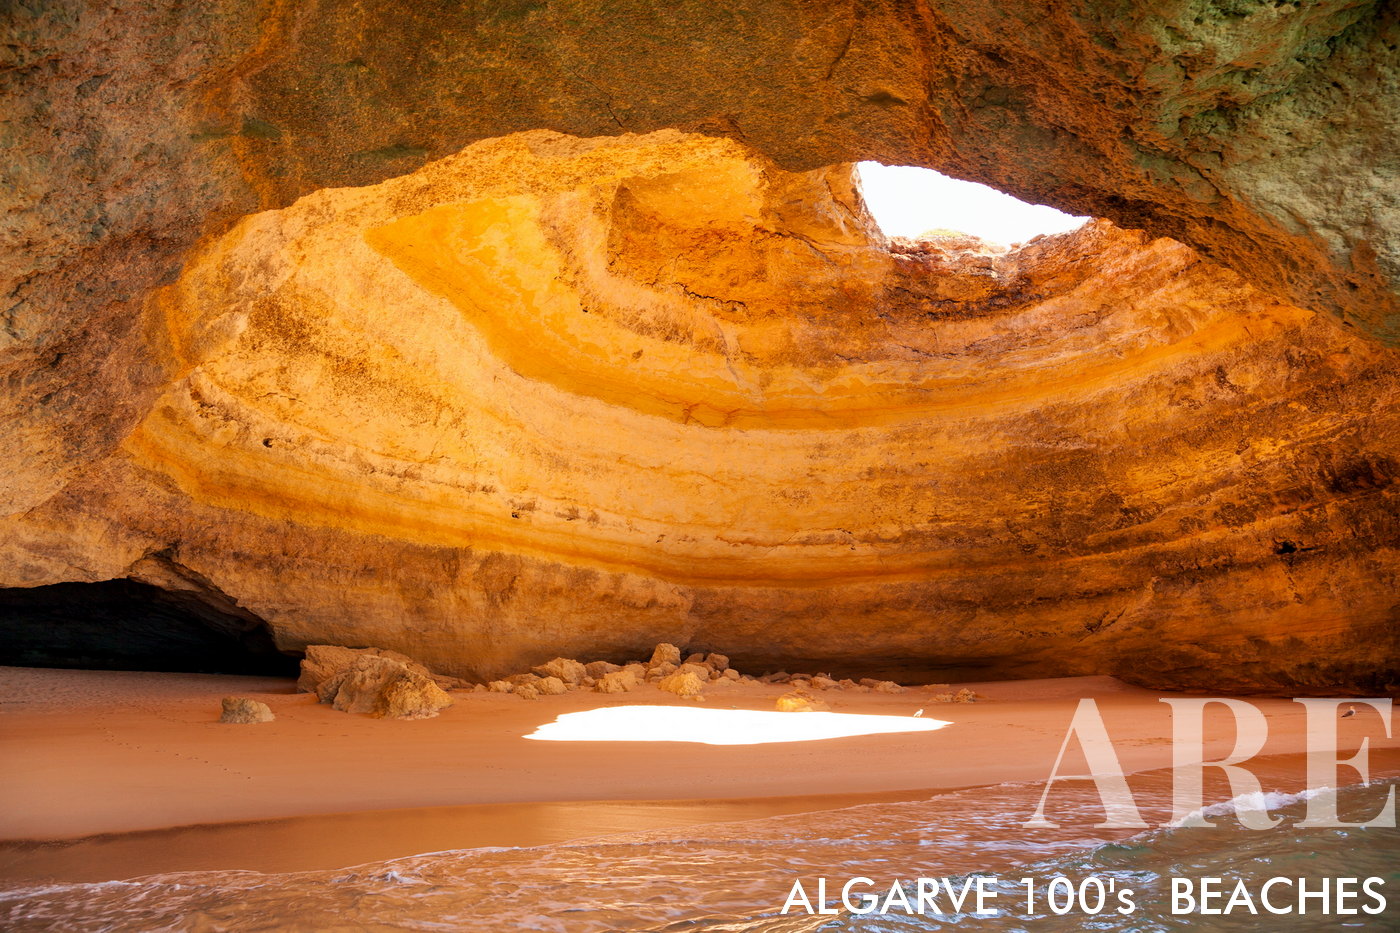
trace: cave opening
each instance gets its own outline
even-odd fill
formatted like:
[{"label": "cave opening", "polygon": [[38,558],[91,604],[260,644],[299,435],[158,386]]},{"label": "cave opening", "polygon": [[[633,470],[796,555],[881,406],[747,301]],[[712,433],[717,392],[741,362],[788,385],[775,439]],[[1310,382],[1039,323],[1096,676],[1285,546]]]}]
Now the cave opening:
[{"label": "cave opening", "polygon": [[300,657],[278,651],[266,622],[226,598],[210,599],[198,594],[127,579],[83,583],[72,582],[25,588],[0,588],[0,664],[13,666],[283,676],[296,676]]},{"label": "cave opening", "polygon": [[1038,237],[1076,230],[1091,218],[1068,214],[1050,206],[1029,203],[987,185],[949,177],[931,169],[909,166],[890,166],[868,160],[856,166],[867,207],[885,236],[921,239],[940,236],[969,235],[1006,248]]}]

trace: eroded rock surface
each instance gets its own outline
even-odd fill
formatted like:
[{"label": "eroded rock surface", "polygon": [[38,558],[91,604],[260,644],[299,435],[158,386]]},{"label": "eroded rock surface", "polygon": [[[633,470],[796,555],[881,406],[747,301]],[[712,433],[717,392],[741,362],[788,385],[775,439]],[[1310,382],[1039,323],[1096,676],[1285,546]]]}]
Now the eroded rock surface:
[{"label": "eroded rock surface", "polygon": [[307,648],[297,686],[299,691],[315,693],[320,702],[332,704],[337,710],[395,719],[430,719],[454,702],[444,688],[462,686],[457,679],[434,674],[422,665],[399,653],[376,648],[350,649],[329,645],[312,645]]},{"label": "eroded rock surface", "polygon": [[660,638],[722,646],[739,666],[995,676],[1110,673],[1160,685],[1250,689],[1384,691],[1397,669],[1397,357],[1328,316],[1281,303],[1183,245],[1099,223],[1007,253],[964,243],[887,245],[864,213],[847,165],[794,175],[738,143],[671,132],[586,141],[540,131],[492,141],[375,187],[321,191],[209,238],[178,278],[150,299],[141,328],[165,378],[117,449],[0,526],[0,584],[14,586],[124,577],[150,552],[168,553],[270,625],[283,649],[324,642],[383,645],[455,674],[486,678],[556,657],[636,657]]},{"label": "eroded rock surface", "polygon": [[219,722],[229,724],[253,724],[275,721],[275,715],[265,703],[250,698],[236,697],[224,697],[221,702],[222,711]]},{"label": "eroded rock surface", "polygon": [[868,159],[935,167],[1028,197],[1185,241],[1293,304],[1338,315],[1381,341],[1400,342],[1400,155],[1400,20],[1394,0],[1105,3],[982,0],[840,3],[763,0],[599,3],[595,0],[423,6],[374,0],[348,5],[227,0],[115,0],[101,4],[6,4],[0,15],[0,100],[7,129],[0,242],[0,422],[17,442],[0,448],[0,515],[23,511],[56,494],[90,464],[111,454],[163,389],[171,356],[142,326],[141,310],[151,289],[176,276],[196,241],[259,209],[283,207],[322,187],[369,184],[409,172],[480,140],[541,127],[584,136],[680,128],[742,140],[793,169]]}]

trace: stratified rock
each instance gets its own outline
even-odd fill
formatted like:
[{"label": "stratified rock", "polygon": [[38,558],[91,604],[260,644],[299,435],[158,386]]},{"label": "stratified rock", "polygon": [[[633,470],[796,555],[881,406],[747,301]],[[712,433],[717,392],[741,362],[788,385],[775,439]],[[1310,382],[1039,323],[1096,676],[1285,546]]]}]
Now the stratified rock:
[{"label": "stratified rock", "polygon": [[275,717],[272,711],[265,703],[250,698],[234,697],[225,697],[222,701],[222,712],[219,721],[223,723],[243,724],[269,722],[274,721]]},{"label": "stratified rock", "polygon": [[584,664],[576,660],[559,657],[533,668],[533,672],[542,677],[554,677],[566,683],[579,684],[589,675]]},{"label": "stratified rock", "polygon": [[679,671],[662,678],[657,684],[658,688],[684,698],[698,697],[702,694],[705,681],[693,673]]},{"label": "stratified rock", "polygon": [[[494,678],[546,656],[620,656],[660,637],[718,646],[767,666],[881,666],[902,657],[910,681],[968,661],[987,677],[1106,673],[1163,686],[1386,693],[1400,667],[1392,597],[1400,577],[1400,373],[1395,354],[1313,310],[1285,305],[1181,244],[1097,223],[1012,250],[964,240],[891,242],[870,224],[848,164],[794,173],[729,139],[671,131],[583,140],[541,130],[489,140],[373,187],[325,189],[233,224],[171,224],[209,232],[193,253],[137,236],[161,257],[130,254],[100,281],[71,264],[71,290],[25,277],[4,341],[16,404],[0,528],[0,584],[125,579],[159,546],[269,629],[283,650],[327,641],[382,644],[452,673]],[[1081,187],[1083,166],[1017,162],[1077,198],[1182,230],[1247,266],[1268,241],[1290,292],[1316,274],[1347,293],[1372,295],[1389,258],[1350,220],[1289,250],[1244,201],[1197,203],[1191,174],[1163,179],[1154,135],[1151,160],[1122,153],[1122,125],[1089,136],[1126,158]],[[1219,170],[1205,157],[1205,200],[1224,190],[1282,197],[1360,173],[1255,184],[1277,160]],[[54,232],[17,214],[14,223],[47,244]],[[154,293],[136,281],[158,266],[169,281]],[[109,257],[85,240],[80,254],[106,270]],[[1348,166],[1378,144],[1362,134]],[[1385,314],[1359,302],[1374,330]],[[957,117],[959,134],[984,117]]]}]

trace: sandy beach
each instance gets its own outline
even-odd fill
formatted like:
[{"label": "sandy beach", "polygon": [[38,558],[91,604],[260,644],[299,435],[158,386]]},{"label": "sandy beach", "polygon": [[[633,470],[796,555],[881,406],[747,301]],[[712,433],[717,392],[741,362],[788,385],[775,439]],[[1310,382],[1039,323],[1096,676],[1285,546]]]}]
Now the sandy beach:
[{"label": "sandy beach", "polygon": [[[628,704],[693,705],[649,687],[616,697],[582,691],[530,701],[503,694],[455,693],[456,704],[434,720],[390,721],[338,712],[280,679],[203,675],[0,669],[0,792],[7,802],[0,816],[0,878],[100,880],[178,869],[249,869],[279,871],[334,867],[451,848],[542,844],[595,835],[835,808],[873,801],[912,799],[941,790],[1047,778],[1079,697],[1095,697],[1126,772],[1142,772],[1171,765],[1169,709],[1159,694],[1102,677],[972,684],[985,702],[938,705],[916,689],[897,695],[832,691],[822,695],[834,712],[910,716],[918,709],[949,724],[935,731],[721,747],[682,741],[540,742],[524,737],[563,714]],[[1265,755],[1295,755],[1303,750],[1303,708],[1285,699],[1256,699],[1271,728]],[[705,708],[771,710],[783,686],[720,683],[707,690]],[[1400,741],[1383,739],[1377,724],[1364,715],[1342,725],[1342,751],[1371,735],[1372,770],[1400,763]],[[278,718],[270,724],[228,725],[217,722],[221,696],[244,695],[266,701]],[[1210,726],[1207,753],[1218,756],[1230,750],[1233,730]],[[1065,768],[1083,765],[1071,752]]]}]

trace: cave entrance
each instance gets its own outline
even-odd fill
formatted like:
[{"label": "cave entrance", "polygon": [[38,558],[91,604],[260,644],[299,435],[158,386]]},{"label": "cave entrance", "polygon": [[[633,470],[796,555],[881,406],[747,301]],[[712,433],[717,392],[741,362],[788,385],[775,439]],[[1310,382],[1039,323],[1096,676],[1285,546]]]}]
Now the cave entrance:
[{"label": "cave entrance", "polygon": [[88,583],[60,583],[34,588],[0,588],[0,664],[13,666],[295,676],[299,658],[278,651],[266,622],[227,599],[215,600],[128,579]]},{"label": "cave entrance", "polygon": [[988,186],[952,178],[929,169],[906,166],[887,166],[877,162],[860,162],[857,167],[867,206],[885,236],[918,239],[950,235],[969,235],[1006,247],[1025,242],[1036,236],[1068,232],[1082,226],[1090,218],[1071,215],[1045,205],[1030,204]]}]

